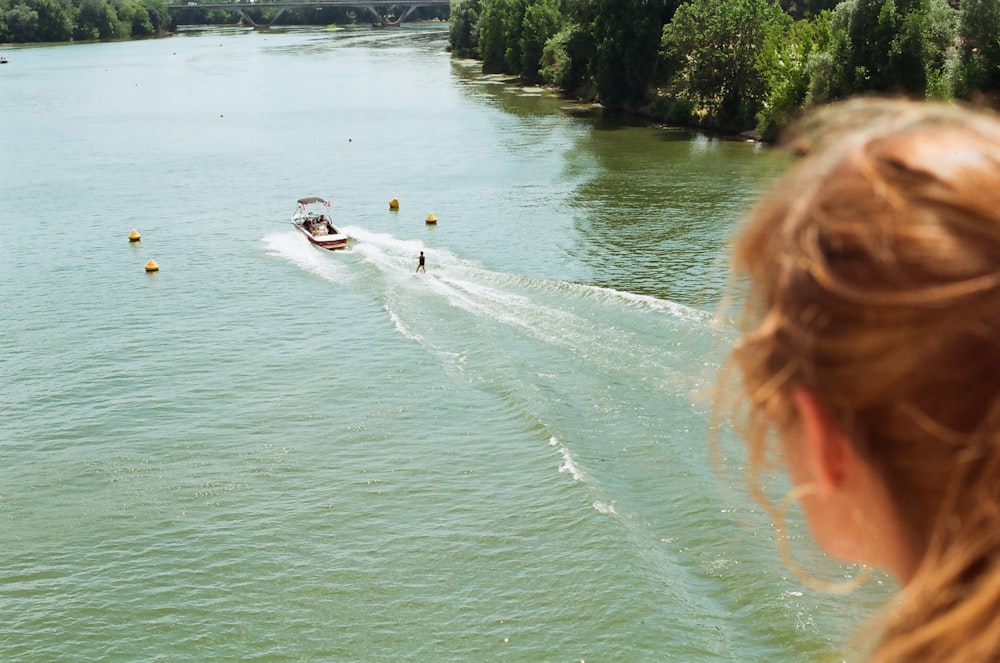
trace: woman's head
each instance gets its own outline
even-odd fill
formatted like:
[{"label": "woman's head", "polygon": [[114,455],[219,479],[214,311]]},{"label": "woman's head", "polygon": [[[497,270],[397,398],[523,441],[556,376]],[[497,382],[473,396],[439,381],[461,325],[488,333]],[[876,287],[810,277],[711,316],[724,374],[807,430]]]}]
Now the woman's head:
[{"label": "woman's head", "polygon": [[900,101],[860,100],[827,107],[804,121],[791,144],[805,156],[760,201],[734,251],[734,269],[747,283],[743,336],[732,353],[751,403],[746,434],[754,463],[765,456],[769,430],[778,430],[792,446],[801,420],[796,394],[806,393],[884,483],[904,540],[923,573],[932,565],[946,565],[952,582],[1000,561],[1000,119],[954,106]]}]

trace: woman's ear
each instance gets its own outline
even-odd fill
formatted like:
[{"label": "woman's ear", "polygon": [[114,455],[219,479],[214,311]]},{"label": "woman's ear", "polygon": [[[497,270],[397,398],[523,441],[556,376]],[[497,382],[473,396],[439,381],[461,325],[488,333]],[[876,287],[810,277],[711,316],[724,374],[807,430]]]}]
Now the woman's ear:
[{"label": "woman's ear", "polygon": [[843,561],[887,568],[904,582],[911,577],[918,563],[909,544],[905,526],[899,516],[882,475],[852,444],[839,424],[810,392],[797,387],[792,394],[792,402],[798,416],[794,439],[794,482],[798,485],[810,483],[813,488],[801,501],[814,538],[826,552]]},{"label": "woman's ear", "polygon": [[845,482],[854,454],[854,450],[838,425],[823,408],[811,393],[801,388],[794,388],[793,401],[801,427],[801,456],[803,467],[816,487],[819,496],[829,496],[838,490]]}]

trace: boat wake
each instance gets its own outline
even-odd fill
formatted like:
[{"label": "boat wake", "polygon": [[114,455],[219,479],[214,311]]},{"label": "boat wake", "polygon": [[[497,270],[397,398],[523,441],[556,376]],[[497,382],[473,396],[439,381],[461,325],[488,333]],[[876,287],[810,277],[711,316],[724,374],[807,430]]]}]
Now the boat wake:
[{"label": "boat wake", "polygon": [[[718,345],[710,313],[676,303],[612,289],[494,270],[445,249],[429,247],[419,240],[404,239],[354,226],[342,227],[351,238],[347,249],[333,254],[317,250],[290,230],[265,237],[267,250],[324,279],[366,293],[381,304],[396,331],[434,357],[446,374],[496,396],[526,417],[556,452],[559,472],[595,490],[594,508],[603,514],[615,514],[614,501],[603,498],[585,465],[589,460],[573,454],[582,421],[594,440],[585,444],[592,446],[621,416],[658,420],[664,398],[675,398],[681,409],[689,408],[694,394],[706,387],[714,368],[710,357]],[[704,356],[704,375],[690,374],[691,356]],[[428,256],[427,273],[414,273],[420,250]]]},{"label": "boat wake", "polygon": [[[609,288],[541,278],[489,269],[477,261],[465,259],[446,249],[428,247],[421,240],[405,239],[355,226],[342,227],[351,238],[347,249],[332,255],[310,246],[291,230],[272,234],[263,239],[269,252],[331,282],[368,291],[379,300],[399,334],[424,346],[454,368],[479,347],[494,351],[528,341],[562,352],[574,361],[584,361],[612,377],[625,369],[631,376],[639,366],[650,379],[669,380],[679,356],[695,351],[685,341],[701,346],[714,332],[711,313],[677,303]],[[422,250],[428,255],[428,272],[415,274],[416,258]],[[665,335],[675,340],[665,344]]]},{"label": "boat wake", "polygon": [[310,245],[301,234],[289,226],[288,230],[279,231],[265,236],[262,241],[268,254],[279,257],[288,261],[306,271],[317,275],[326,280],[340,282],[350,277],[350,271],[349,267],[338,261],[330,259],[326,252]]}]

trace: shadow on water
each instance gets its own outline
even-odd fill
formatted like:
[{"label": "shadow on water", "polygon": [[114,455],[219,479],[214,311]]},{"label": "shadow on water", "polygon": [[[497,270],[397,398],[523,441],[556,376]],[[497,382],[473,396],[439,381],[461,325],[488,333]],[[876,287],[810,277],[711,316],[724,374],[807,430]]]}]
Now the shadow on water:
[{"label": "shadow on water", "polygon": [[785,160],[760,144],[717,137],[693,131],[645,126],[605,117],[596,123],[603,130],[587,132],[574,147],[597,164],[592,176],[582,183],[571,203],[579,239],[576,258],[589,264],[597,275],[597,285],[608,285],[691,305],[713,308],[727,278],[720,258],[735,223],[744,215],[760,192],[782,168]]},{"label": "shadow on water", "polygon": [[531,134],[560,127],[576,127],[581,130],[568,132],[562,155],[564,176],[577,182],[564,207],[576,231],[566,250],[572,261],[585,266],[594,284],[709,309],[714,308],[726,281],[723,251],[735,225],[770,181],[785,167],[786,158],[771,151],[767,146],[728,135],[711,134],[685,128],[654,126],[637,117],[603,112],[598,106],[567,100],[554,91],[527,86],[510,76],[482,74],[479,61],[452,59],[452,73],[464,95],[518,120],[508,124],[523,136],[504,139],[512,149],[520,149]]},{"label": "shadow on water", "polygon": [[468,97],[476,101],[484,102],[504,112],[521,119],[557,114],[561,108],[569,103],[556,89],[524,83],[516,77],[506,74],[483,74],[481,63],[476,60],[452,58],[452,73],[461,91]]}]

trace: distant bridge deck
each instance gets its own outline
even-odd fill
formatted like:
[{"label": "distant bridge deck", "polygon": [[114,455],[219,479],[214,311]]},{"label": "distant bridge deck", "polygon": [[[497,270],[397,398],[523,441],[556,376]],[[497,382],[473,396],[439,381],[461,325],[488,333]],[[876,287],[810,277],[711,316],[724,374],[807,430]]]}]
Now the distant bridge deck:
[{"label": "distant bridge deck", "polygon": [[[416,8],[435,6],[450,6],[450,0],[397,0],[393,2],[368,0],[237,0],[228,2],[196,2],[192,1],[166,5],[169,10],[224,9],[238,12],[244,20],[255,27],[260,27],[246,14],[245,9],[263,7],[278,7],[279,10],[272,19],[272,24],[285,10],[296,7],[336,7],[366,9],[372,16],[374,22],[380,25],[398,25],[410,15]],[[395,8],[405,9],[398,17],[389,17],[388,12]]]}]

